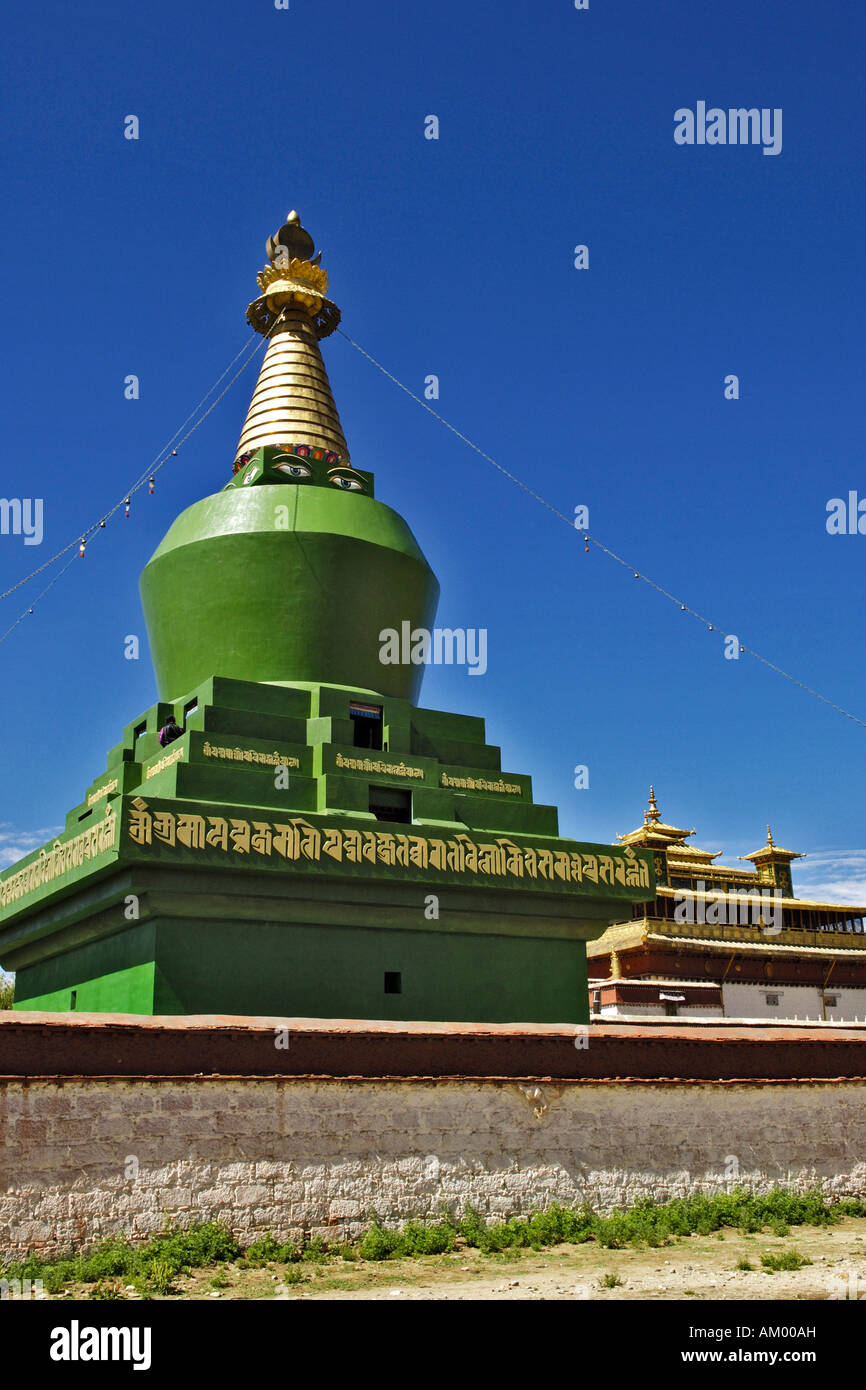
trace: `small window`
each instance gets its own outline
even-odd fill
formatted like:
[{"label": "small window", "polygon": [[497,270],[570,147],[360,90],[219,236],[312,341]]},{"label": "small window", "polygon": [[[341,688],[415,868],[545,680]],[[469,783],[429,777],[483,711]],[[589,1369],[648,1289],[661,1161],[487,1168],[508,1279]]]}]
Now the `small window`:
[{"label": "small window", "polygon": [[80,822],[92,815],[93,808],[91,807],[77,817],[79,822]]},{"label": "small window", "polygon": [[184,706],[184,720],[198,709],[198,699],[195,698]]},{"label": "small window", "polygon": [[765,995],[765,1005],[772,1007],[778,1007],[780,1002],[780,996],[774,993],[769,995],[769,993]]},{"label": "small window", "polygon": [[74,1011],[77,1007],[77,990],[71,991],[70,1004],[70,1009]]},{"label": "small window", "polygon": [[838,1007],[838,997],[833,995],[825,995],[825,1003],[826,1007],[833,1008]]},{"label": "small window", "polygon": [[412,823],[412,799],[411,792],[399,788],[376,786],[371,786],[369,790],[369,810],[376,816],[376,820],[401,823]]},{"label": "small window", "polygon": [[402,981],[401,972],[384,972],[384,994],[402,994]]},{"label": "small window", "polygon": [[351,702],[349,712],[353,725],[353,746],[380,750],[383,746],[383,707]]},{"label": "small window", "polygon": [[135,728],[134,733],[134,740],[136,740],[147,732],[147,724],[146,721]]}]

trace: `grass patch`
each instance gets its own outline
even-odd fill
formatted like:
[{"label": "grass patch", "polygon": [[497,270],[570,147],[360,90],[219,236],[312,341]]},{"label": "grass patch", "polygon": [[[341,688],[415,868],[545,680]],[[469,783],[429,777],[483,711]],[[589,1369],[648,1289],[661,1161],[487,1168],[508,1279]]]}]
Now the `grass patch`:
[{"label": "grass patch", "polygon": [[812,1264],[811,1260],[794,1249],[780,1254],[765,1253],[761,1255],[761,1264],[767,1273],[772,1273],[783,1271],[795,1271]]},{"label": "grass patch", "polygon": [[[320,1267],[338,1260],[351,1264],[409,1258],[452,1255],[471,1248],[486,1256],[518,1256],[550,1247],[593,1242],[602,1248],[659,1247],[691,1235],[722,1237],[726,1228],[747,1235],[769,1233],[784,1237],[793,1226],[830,1227],[844,1217],[866,1217],[866,1202],[848,1198],[831,1204],[819,1190],[799,1194],[777,1189],[762,1195],[740,1187],[731,1192],[709,1196],[701,1194],[659,1205],[647,1198],[603,1216],[586,1205],[570,1207],[552,1206],[543,1211],[489,1224],[470,1206],[458,1220],[446,1214],[438,1221],[410,1221],[399,1229],[387,1228],[376,1217],[358,1241],[326,1243],[321,1237],[299,1242],[279,1242],[269,1233],[243,1250],[230,1230],[218,1221],[163,1231],[144,1244],[133,1244],[124,1236],[103,1241],[86,1254],[46,1262],[35,1256],[0,1268],[0,1278],[42,1280],[47,1294],[58,1294],[72,1284],[91,1285],[93,1298],[124,1298],[124,1286],[132,1285],[143,1298],[179,1293],[177,1281],[195,1269],[209,1270],[231,1262],[239,1269],[279,1265],[282,1284],[296,1284],[326,1272]],[[794,1251],[760,1257],[766,1272],[800,1268],[809,1261]],[[230,1286],[223,1272],[216,1268],[211,1287],[218,1289]],[[742,1258],[735,1267],[743,1271],[753,1267]]]}]

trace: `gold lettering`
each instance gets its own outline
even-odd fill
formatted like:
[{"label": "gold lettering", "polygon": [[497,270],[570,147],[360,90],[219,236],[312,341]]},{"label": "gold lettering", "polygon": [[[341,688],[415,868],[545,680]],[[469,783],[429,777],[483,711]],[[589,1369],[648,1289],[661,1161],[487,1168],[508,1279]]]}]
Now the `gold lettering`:
[{"label": "gold lettering", "polygon": [[203,849],[205,845],[205,821],[202,815],[182,813],[177,816],[177,838],[184,847],[194,849]]},{"label": "gold lettering", "polygon": [[339,829],[328,829],[324,831],[323,851],[340,863],[342,860],[343,842],[342,833]]},{"label": "gold lettering", "polygon": [[211,828],[207,831],[206,842],[209,846],[222,849],[225,853],[228,849],[228,823],[226,819],[221,817],[208,817],[208,823]]},{"label": "gold lettering", "polygon": [[175,814],[166,811],[154,812],[154,833],[159,840],[173,848],[175,844]]},{"label": "gold lettering", "polygon": [[230,819],[231,828],[230,837],[235,852],[248,854],[250,846],[250,822],[240,819]]},{"label": "gold lettering", "polygon": [[270,855],[272,846],[272,833],[270,824],[259,822],[253,822],[253,830],[256,832],[252,835],[251,842],[251,847],[258,853],[265,855]]},{"label": "gold lettering", "polygon": [[129,837],[138,845],[151,845],[152,817],[147,808],[147,803],[137,797],[132,804],[132,810],[129,821]]}]

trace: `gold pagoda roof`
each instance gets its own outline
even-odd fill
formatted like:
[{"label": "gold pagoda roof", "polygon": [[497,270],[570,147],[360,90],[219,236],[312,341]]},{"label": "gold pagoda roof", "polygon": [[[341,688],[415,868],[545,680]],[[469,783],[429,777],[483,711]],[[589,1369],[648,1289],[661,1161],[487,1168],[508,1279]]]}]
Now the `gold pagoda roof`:
[{"label": "gold pagoda roof", "polygon": [[758,850],[745,856],[738,856],[739,859],[751,861],[756,863],[767,862],[789,862],[793,859],[807,856],[802,852],[790,851],[777,846],[773,839],[771,829],[768,824],[767,829],[767,843]]},{"label": "gold pagoda roof", "polygon": [[[643,824],[633,831],[617,835],[617,840],[624,844],[665,851],[669,869],[692,870],[701,864],[709,865],[721,856],[722,851],[712,852],[685,843],[696,831],[670,825],[662,821],[653,785],[651,785],[647,810],[643,811]],[[768,824],[766,844],[751,854],[737,857],[741,862],[748,861],[758,864],[769,863],[789,863],[795,858],[806,857],[804,853],[784,849],[776,845]],[[729,874],[746,873],[719,864],[718,871]]]},{"label": "gold pagoda roof", "polygon": [[[784,947],[787,953],[826,953],[830,955],[849,955],[863,959],[866,954],[866,934],[835,933],[830,941],[827,934],[813,929],[797,929],[785,928],[773,935],[756,925],[726,923],[718,925],[710,934],[704,925],[704,935],[695,934],[693,922],[678,924],[664,918],[646,917],[613,924],[599,937],[587,942],[587,959],[615,953],[623,953],[650,945],[663,946],[676,953],[692,948],[720,950],[737,953],[747,948],[758,953]],[[782,905],[802,905],[801,900],[782,899]],[[866,916],[866,908],[852,910]],[[832,944],[843,939],[847,945]],[[694,895],[700,898],[713,895]]]},{"label": "gold pagoda roof", "polygon": [[643,812],[643,825],[633,831],[617,835],[617,839],[625,844],[662,848],[684,840],[695,833],[694,829],[690,830],[669,825],[662,821],[653,786],[650,790],[648,809]]}]

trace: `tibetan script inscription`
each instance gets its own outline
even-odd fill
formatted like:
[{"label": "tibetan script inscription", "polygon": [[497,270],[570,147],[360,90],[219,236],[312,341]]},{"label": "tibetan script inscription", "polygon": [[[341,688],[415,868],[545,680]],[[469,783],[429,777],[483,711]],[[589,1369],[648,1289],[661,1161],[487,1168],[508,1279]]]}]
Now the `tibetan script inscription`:
[{"label": "tibetan script inscription", "polygon": [[433,872],[466,874],[489,878],[542,880],[553,883],[632,888],[649,888],[649,867],[630,846],[598,855],[575,851],[519,846],[507,838],[479,844],[464,833],[445,839],[382,831],[329,827],[321,829],[299,817],[283,823],[197,815],[152,810],[141,797],[132,802],[127,835],[138,847],[180,845],[192,850],[217,849],[224,853],[296,862],[366,864]]},{"label": "tibetan script inscription", "polygon": [[301,763],[296,756],[280,754],[279,752],[263,753],[255,750],[211,745],[210,741],[205,741],[202,751],[205,757],[212,757],[276,767],[299,768]]},{"label": "tibetan script inscription", "polygon": [[115,848],[117,817],[109,805],[102,820],[65,842],[55,841],[50,849],[43,847],[39,853],[39,857],[14,874],[0,882],[0,909],[63,876],[104,851]]},{"label": "tibetan script inscription", "polygon": [[114,778],[89,795],[87,801],[88,806],[93,806],[97,801],[110,794],[118,789],[118,779]]},{"label": "tibetan script inscription", "polygon": [[340,753],[336,754],[335,764],[337,768],[348,768],[361,771],[413,778],[424,779],[425,774],[422,768],[405,765],[402,761],[398,764],[388,763],[381,760],[376,760],[347,757]]},{"label": "tibetan script inscription", "polygon": [[145,780],[148,780],[183,758],[184,748],[181,747],[159,759],[156,763],[147,768],[145,775]]},{"label": "tibetan script inscription", "polygon": [[441,779],[441,786],[489,792],[505,793],[515,795],[522,795],[522,787],[518,784],[505,783],[501,778],[497,781],[491,781],[487,779],[478,777],[453,777],[443,772]]}]

